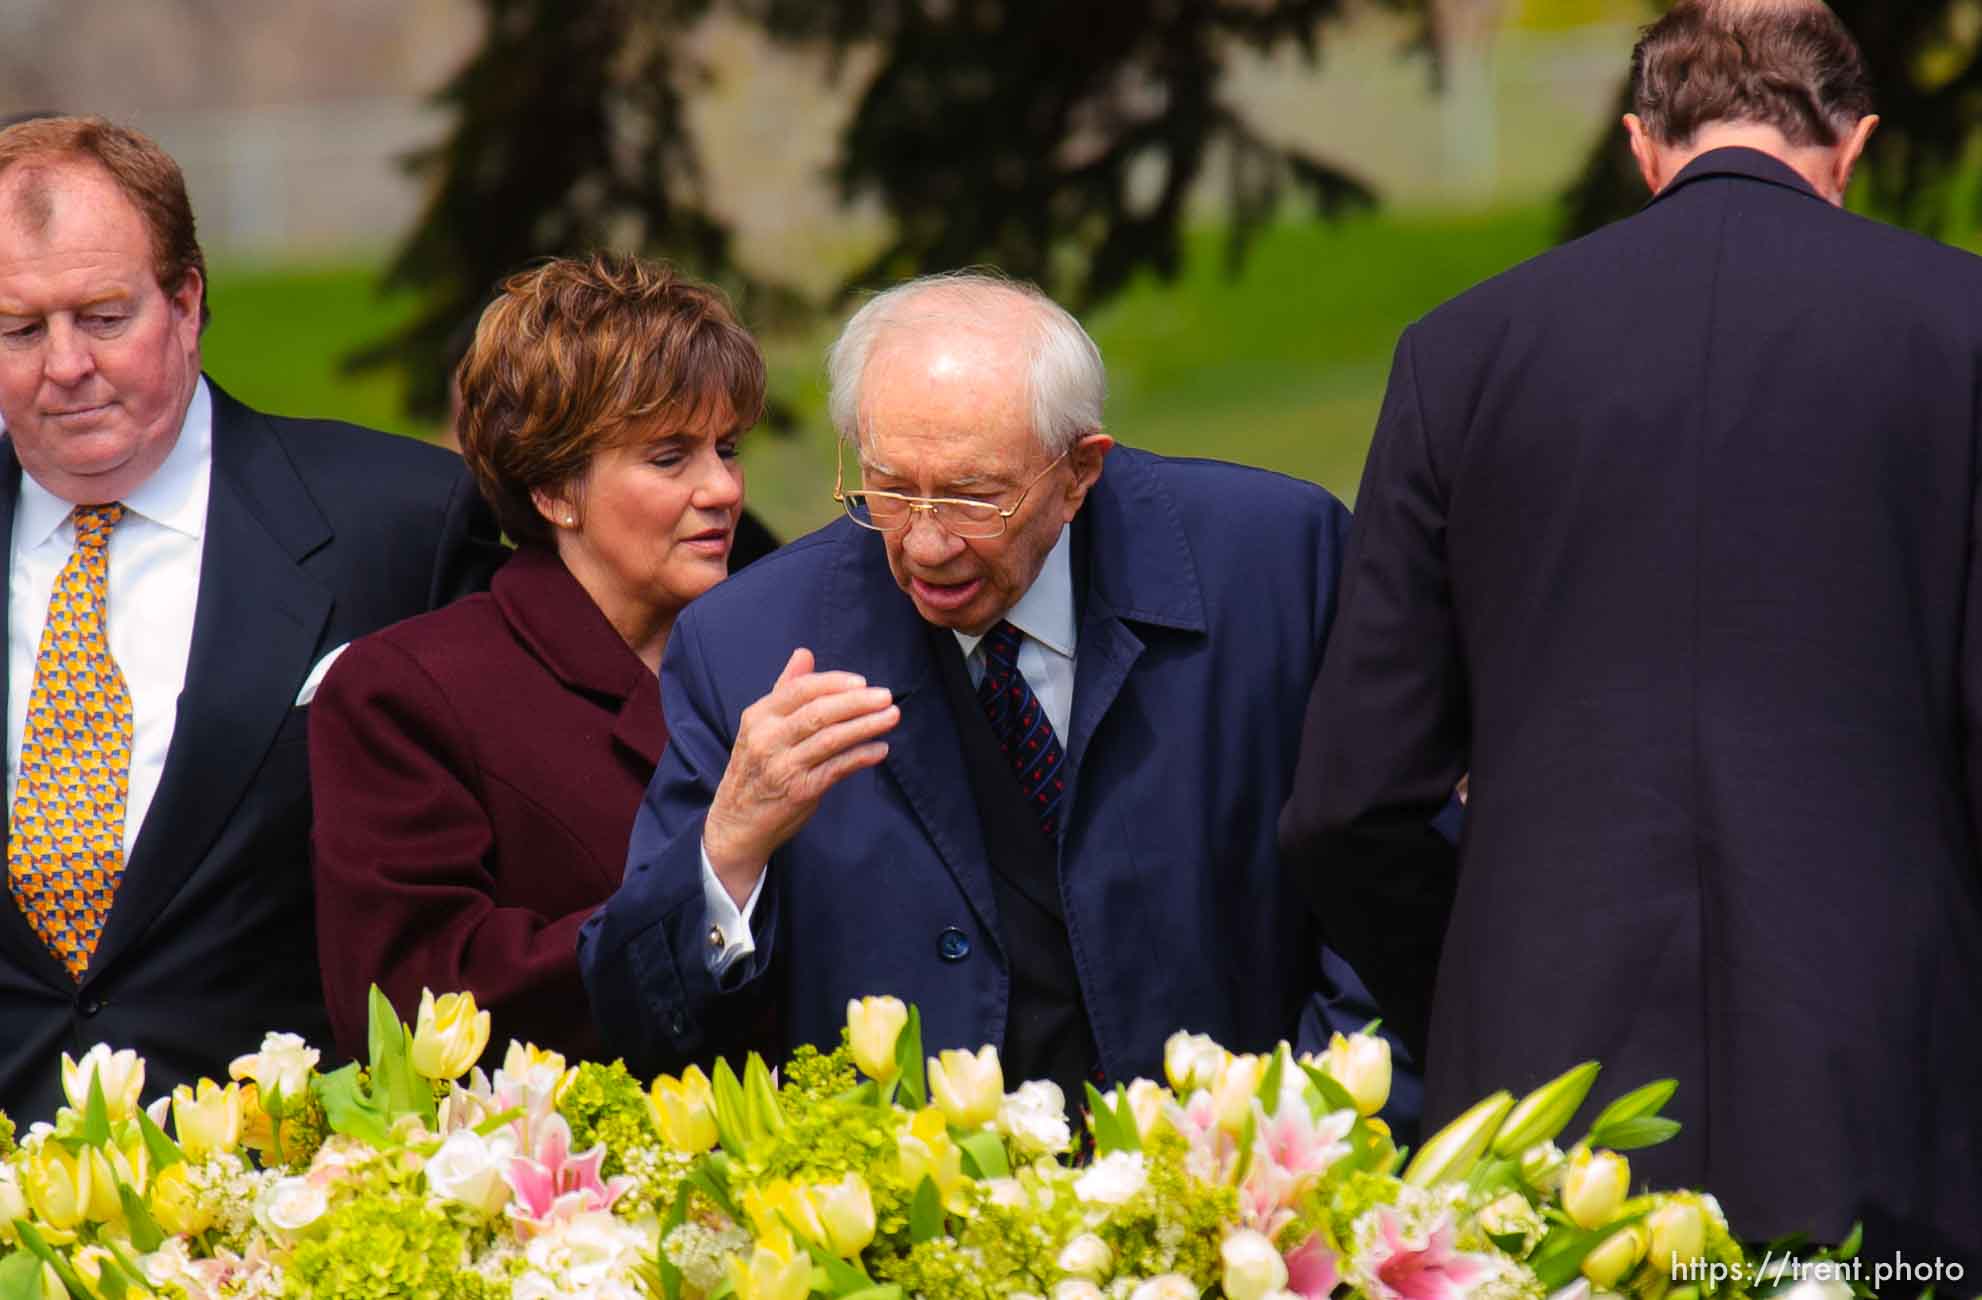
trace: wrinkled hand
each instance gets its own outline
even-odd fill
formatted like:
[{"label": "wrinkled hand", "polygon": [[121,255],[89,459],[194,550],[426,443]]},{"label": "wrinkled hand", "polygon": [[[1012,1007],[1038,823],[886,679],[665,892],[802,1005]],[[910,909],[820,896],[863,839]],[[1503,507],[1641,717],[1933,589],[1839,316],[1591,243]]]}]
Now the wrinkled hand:
[{"label": "wrinkled hand", "polygon": [[825,792],[845,777],[883,761],[889,746],[879,738],[895,726],[901,714],[887,687],[871,687],[857,674],[840,671],[815,672],[812,652],[802,647],[794,651],[770,692],[742,712],[737,737],[705,822],[702,846],[719,880],[741,907],[773,852],[792,837],[811,816]]}]

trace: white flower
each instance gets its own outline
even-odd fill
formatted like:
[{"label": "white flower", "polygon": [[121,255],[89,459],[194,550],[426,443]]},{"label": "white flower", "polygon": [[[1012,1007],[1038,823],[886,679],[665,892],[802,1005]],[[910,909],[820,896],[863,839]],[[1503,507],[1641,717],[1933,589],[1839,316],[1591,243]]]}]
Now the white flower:
[{"label": "white flower", "polygon": [[441,1199],[460,1203],[484,1218],[496,1214],[510,1200],[510,1188],[501,1175],[516,1152],[515,1136],[506,1130],[485,1139],[471,1130],[460,1130],[449,1136],[426,1162],[424,1170],[430,1190]]},{"label": "white flower", "polygon": [[1103,1300],[1103,1293],[1095,1283],[1086,1279],[1066,1279],[1056,1284],[1051,1293],[1051,1300]]},{"label": "white flower", "polygon": [[1146,1141],[1159,1122],[1164,1119],[1164,1107],[1168,1097],[1161,1085],[1145,1078],[1139,1078],[1128,1084],[1127,1097],[1131,1112],[1137,1127],[1139,1138]]},{"label": "white flower", "polygon": [[1015,1092],[1006,1096],[1000,1106],[996,1122],[998,1132],[1011,1139],[1021,1153],[1027,1155],[1058,1154],[1066,1150],[1073,1139],[1065,1110],[1065,1098],[1060,1086],[1050,1081],[1026,1082]]},{"label": "white flower", "polygon": [[1073,1276],[1099,1279],[1113,1266],[1113,1251],[1101,1238],[1091,1233],[1084,1233],[1070,1241],[1059,1253],[1056,1262],[1060,1269]]},{"label": "white flower", "polygon": [[1177,1031],[1166,1040],[1164,1057],[1165,1071],[1173,1088],[1181,1099],[1197,1089],[1210,1089],[1224,1065],[1226,1055],[1223,1049],[1208,1036]]},{"label": "white flower", "polygon": [[1074,1188],[1077,1199],[1091,1204],[1120,1205],[1131,1199],[1143,1189],[1148,1179],[1142,1153],[1117,1151],[1101,1157],[1076,1179]]},{"label": "white flower", "polygon": [[320,1059],[320,1053],[295,1034],[270,1032],[266,1035],[258,1053],[238,1057],[230,1065],[230,1076],[235,1079],[252,1079],[257,1087],[259,1102],[265,1111],[275,1104],[295,1102],[307,1091],[309,1075]]},{"label": "white flower", "polygon": [[1025,1188],[1016,1177],[1001,1177],[987,1180],[979,1184],[991,1204],[1003,1208],[1016,1208],[1024,1205],[1027,1200]]},{"label": "white flower", "polygon": [[514,1289],[511,1295],[579,1296],[602,1300],[634,1300],[639,1294],[634,1285],[633,1270],[647,1250],[651,1238],[639,1228],[604,1211],[590,1211],[553,1222],[547,1230],[531,1240],[524,1255],[530,1269],[558,1285],[547,1293]]},{"label": "white flower", "polygon": [[307,1228],[328,1210],[328,1201],[325,1191],[302,1176],[281,1178],[260,1195],[255,1204],[255,1218],[266,1230],[279,1234],[292,1234]]},{"label": "white flower", "polygon": [[1172,1273],[1162,1275],[1144,1282],[1130,1293],[1130,1300],[1197,1300],[1200,1288],[1188,1278],[1179,1274]]},{"label": "white flower", "polygon": [[0,1162],[0,1242],[14,1243],[17,1239],[13,1224],[16,1219],[26,1219],[30,1217],[30,1210],[14,1166],[11,1162]]},{"label": "white flower", "polygon": [[1222,1285],[1229,1300],[1262,1300],[1269,1293],[1283,1288],[1288,1280],[1288,1271],[1280,1253],[1265,1235],[1249,1229],[1232,1233],[1221,1244],[1220,1253],[1223,1264]]},{"label": "white flower", "polygon": [[1813,1276],[1805,1276],[1788,1288],[1775,1293],[1773,1300],[1849,1300],[1853,1293],[1850,1284],[1837,1278],[1823,1279]]}]

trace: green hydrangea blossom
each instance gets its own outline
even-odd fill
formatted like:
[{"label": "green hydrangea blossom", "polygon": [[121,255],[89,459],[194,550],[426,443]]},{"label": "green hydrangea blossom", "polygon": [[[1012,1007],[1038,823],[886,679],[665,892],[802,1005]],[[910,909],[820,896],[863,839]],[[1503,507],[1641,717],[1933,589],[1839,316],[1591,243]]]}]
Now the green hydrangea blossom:
[{"label": "green hydrangea blossom", "polygon": [[12,1155],[16,1148],[14,1123],[5,1111],[0,1111],[0,1159],[4,1159]]},{"label": "green hydrangea blossom", "polygon": [[579,1065],[558,1100],[557,1109],[571,1127],[573,1151],[584,1152],[602,1140],[609,1144],[602,1171],[606,1178],[628,1172],[621,1154],[631,1145],[652,1146],[661,1142],[654,1128],[646,1091],[619,1060],[607,1065],[589,1062]]},{"label": "green hydrangea blossom", "polygon": [[781,1073],[782,1081],[781,1098],[786,1114],[793,1114],[819,1102],[841,1095],[858,1085],[861,1077],[853,1061],[846,1030],[842,1025],[840,1044],[830,1053],[822,1054],[811,1044],[802,1044]]},{"label": "green hydrangea blossom", "polygon": [[385,1295],[410,1300],[495,1300],[487,1281],[467,1270],[467,1241],[461,1228],[419,1196],[397,1191],[349,1199],[328,1212],[297,1250],[286,1271],[285,1294],[316,1300],[374,1300]]}]

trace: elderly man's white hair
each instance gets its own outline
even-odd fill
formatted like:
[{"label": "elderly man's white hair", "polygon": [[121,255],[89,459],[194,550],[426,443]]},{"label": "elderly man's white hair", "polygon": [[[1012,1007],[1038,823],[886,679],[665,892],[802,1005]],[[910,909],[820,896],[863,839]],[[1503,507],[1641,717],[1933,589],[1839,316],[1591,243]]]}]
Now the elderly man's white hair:
[{"label": "elderly man's white hair", "polygon": [[877,294],[849,319],[828,353],[829,415],[838,434],[858,450],[862,379],[877,342],[890,330],[955,320],[988,324],[1016,301],[1030,308],[1031,323],[1022,342],[1026,352],[1028,397],[1033,431],[1048,454],[1056,457],[1071,448],[1081,437],[1101,431],[1107,384],[1105,368],[1098,348],[1075,318],[1035,286],[988,271],[974,270],[930,275],[911,280]]}]

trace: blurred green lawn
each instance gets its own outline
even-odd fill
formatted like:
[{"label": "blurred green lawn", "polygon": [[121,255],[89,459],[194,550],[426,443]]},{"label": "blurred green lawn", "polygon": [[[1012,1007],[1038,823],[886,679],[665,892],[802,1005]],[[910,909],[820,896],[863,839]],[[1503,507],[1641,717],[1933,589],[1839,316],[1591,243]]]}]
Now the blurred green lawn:
[{"label": "blurred green lawn", "polygon": [[[1087,321],[1110,366],[1108,427],[1119,441],[1164,452],[1208,455],[1260,465],[1320,482],[1348,501],[1355,491],[1396,339],[1403,326],[1449,296],[1548,247],[1555,219],[1547,209],[1536,208],[1471,215],[1373,214],[1335,225],[1288,223],[1261,234],[1237,276],[1227,275],[1222,231],[1195,232],[1185,271],[1175,282],[1142,281]],[[352,263],[320,266],[216,267],[211,294],[214,318],[205,341],[205,367],[238,398],[277,413],[332,416],[405,433],[432,434],[403,413],[400,382],[385,373],[345,374],[340,359],[404,320],[411,302],[379,296],[373,266]],[[779,341],[768,348],[776,387],[800,413],[800,430],[791,438],[760,431],[745,445],[751,503],[787,537],[829,519],[833,453],[823,414],[823,331],[813,339]]]}]

